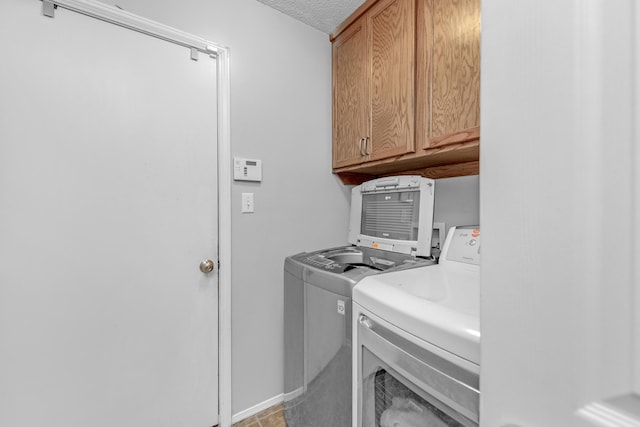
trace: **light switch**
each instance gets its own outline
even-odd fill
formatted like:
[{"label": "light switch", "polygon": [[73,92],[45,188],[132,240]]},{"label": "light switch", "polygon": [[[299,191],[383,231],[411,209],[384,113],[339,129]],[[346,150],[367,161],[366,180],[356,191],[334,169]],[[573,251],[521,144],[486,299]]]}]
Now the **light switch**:
[{"label": "light switch", "polygon": [[242,193],[242,213],[253,213],[254,211],[254,193]]}]

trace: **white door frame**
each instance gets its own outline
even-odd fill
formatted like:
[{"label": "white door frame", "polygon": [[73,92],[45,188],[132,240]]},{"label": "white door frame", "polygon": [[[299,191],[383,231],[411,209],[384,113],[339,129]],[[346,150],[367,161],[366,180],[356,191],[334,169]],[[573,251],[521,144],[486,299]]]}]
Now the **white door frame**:
[{"label": "white door frame", "polygon": [[182,46],[190,50],[191,60],[197,60],[199,53],[216,58],[217,68],[217,91],[218,101],[217,116],[218,176],[218,221],[219,269],[218,273],[219,301],[218,314],[219,318],[218,351],[219,423],[219,427],[231,427],[231,396],[231,269],[231,180],[230,125],[230,91],[229,48],[125,11],[94,0],[43,0],[43,14],[54,17],[56,7],[73,11]]}]

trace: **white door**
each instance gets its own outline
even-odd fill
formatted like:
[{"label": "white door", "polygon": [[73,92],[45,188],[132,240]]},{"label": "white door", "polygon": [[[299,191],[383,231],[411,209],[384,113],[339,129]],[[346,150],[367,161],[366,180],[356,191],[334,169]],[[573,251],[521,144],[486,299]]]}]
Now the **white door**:
[{"label": "white door", "polygon": [[59,8],[53,19],[42,16],[40,0],[3,0],[0,16],[0,266],[0,425],[16,427],[133,426],[207,427],[218,423],[218,314],[217,270],[206,275],[198,269],[201,259],[217,260],[216,60],[204,55],[192,62],[186,48]]},{"label": "white door", "polygon": [[597,0],[554,2],[497,0],[482,2],[482,95],[480,213],[483,238],[481,277],[481,426],[562,427],[640,427],[640,72],[640,10],[638,1],[603,1]]}]

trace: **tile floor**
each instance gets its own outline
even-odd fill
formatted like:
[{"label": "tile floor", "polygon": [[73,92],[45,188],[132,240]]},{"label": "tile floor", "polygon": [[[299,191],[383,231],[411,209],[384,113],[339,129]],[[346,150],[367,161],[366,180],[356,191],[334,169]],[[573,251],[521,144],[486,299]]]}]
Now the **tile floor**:
[{"label": "tile floor", "polygon": [[287,427],[287,426],[284,414],[284,407],[282,403],[271,407],[262,411],[256,415],[248,418],[232,425],[234,427]]}]

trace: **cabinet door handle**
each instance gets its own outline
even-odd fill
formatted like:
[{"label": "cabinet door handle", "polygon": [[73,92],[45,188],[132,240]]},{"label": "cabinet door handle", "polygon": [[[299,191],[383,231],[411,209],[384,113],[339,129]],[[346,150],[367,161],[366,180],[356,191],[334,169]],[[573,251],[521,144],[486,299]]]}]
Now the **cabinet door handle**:
[{"label": "cabinet door handle", "polygon": [[369,151],[368,150],[368,141],[370,138],[368,136],[363,138],[364,142],[364,155],[366,156],[370,155]]},{"label": "cabinet door handle", "polygon": [[364,156],[364,144],[365,138],[360,138],[359,143],[359,151],[361,156]]}]

